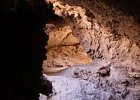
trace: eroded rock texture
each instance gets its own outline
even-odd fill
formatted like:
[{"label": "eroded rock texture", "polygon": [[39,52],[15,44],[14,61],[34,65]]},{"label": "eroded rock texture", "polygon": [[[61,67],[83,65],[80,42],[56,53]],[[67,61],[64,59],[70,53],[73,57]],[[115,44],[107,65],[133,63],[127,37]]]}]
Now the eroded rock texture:
[{"label": "eroded rock texture", "polygon": [[[140,98],[140,42],[140,38],[139,13],[139,8],[140,4],[138,0],[134,1],[128,0],[48,0],[48,2],[52,3],[56,14],[62,17],[66,20],[67,24],[71,27],[74,36],[77,37],[80,43],[84,49],[92,58],[94,62],[92,63],[101,63],[102,67],[103,68],[99,68],[95,76],[92,76],[95,83],[99,89],[103,89],[103,91],[111,91],[111,96],[107,99],[119,100],[123,99],[130,100],[139,100]],[[96,93],[101,97],[103,95]]]}]

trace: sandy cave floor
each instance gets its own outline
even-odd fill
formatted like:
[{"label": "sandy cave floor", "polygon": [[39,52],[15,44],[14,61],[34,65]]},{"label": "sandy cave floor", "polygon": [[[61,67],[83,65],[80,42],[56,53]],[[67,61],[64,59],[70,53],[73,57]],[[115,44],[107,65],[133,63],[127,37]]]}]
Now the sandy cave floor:
[{"label": "sandy cave floor", "polygon": [[[91,98],[93,98],[92,94],[95,93],[96,89],[94,89],[95,85],[90,82],[87,77],[87,76],[84,77],[80,76],[82,75],[78,76],[78,73],[75,72],[82,72],[81,74],[85,74],[84,72],[90,72],[88,73],[95,72],[97,70],[97,66],[96,69],[94,66],[88,65],[80,65],[82,66],[77,66],[71,67],[59,73],[54,74],[50,76],[44,75],[46,78],[50,80],[53,84],[54,90],[55,92],[51,98],[47,99],[47,97],[46,97],[42,95],[41,94],[40,100],[94,100]],[[94,69],[92,68],[93,66],[94,68]]]},{"label": "sandy cave floor", "polygon": [[[105,64],[105,62],[101,63],[98,62],[90,65],[84,65],[71,67],[59,73],[56,73],[52,75],[44,75],[46,78],[52,82],[54,89],[55,92],[54,92],[53,96],[48,99],[44,96],[42,95],[40,96],[40,100],[139,100],[140,98],[139,93],[140,95],[140,86],[135,84],[132,85],[130,82],[132,80],[127,77],[127,73],[126,75],[119,76],[121,72],[121,70],[119,74],[117,71],[113,72],[112,70],[109,74],[106,70],[103,69],[101,72],[102,72],[104,76],[101,76],[99,75],[100,69],[104,68]],[[115,72],[117,73],[118,73],[118,78],[122,78],[124,80],[118,80],[113,78],[112,76]],[[106,63],[106,66],[110,66],[111,65]]]}]

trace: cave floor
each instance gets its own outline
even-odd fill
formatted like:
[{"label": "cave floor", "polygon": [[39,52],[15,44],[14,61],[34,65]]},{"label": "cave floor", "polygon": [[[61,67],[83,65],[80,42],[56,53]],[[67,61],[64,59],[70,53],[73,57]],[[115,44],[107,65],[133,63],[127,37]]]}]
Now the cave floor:
[{"label": "cave floor", "polygon": [[[140,79],[137,80],[132,82],[131,78],[126,76],[128,75],[123,72],[123,74],[123,75],[119,77],[119,76],[122,72],[121,70],[120,73],[119,74],[116,70],[114,73],[113,71],[110,66],[110,70],[109,71],[107,67],[111,65],[110,64],[106,64],[106,66],[102,65],[106,63],[97,63],[99,62],[89,65],[84,65],[71,67],[61,72],[56,73],[51,75],[44,75],[46,78],[52,82],[54,89],[54,94],[48,99],[44,96],[42,95],[39,100],[139,100],[140,98],[139,93],[140,95],[140,87],[139,82],[140,84]],[[117,73],[118,73],[118,74],[118,79],[114,79],[113,74]]]},{"label": "cave floor", "polygon": [[[90,82],[87,76],[81,76],[84,75],[86,72],[86,74],[90,73],[89,74],[92,72],[95,72],[95,70],[97,67],[96,68],[94,67],[94,70],[92,67],[94,66],[86,65],[83,65],[79,66],[69,67],[69,68],[64,70],[61,72],[55,73],[52,75],[44,75],[45,77],[53,83],[54,91],[55,91],[52,97],[48,99],[47,100],[89,100],[93,98],[93,95],[91,94],[95,93],[96,89],[94,89],[95,85]],[[42,95],[40,98],[40,100],[46,100],[46,98]]]}]

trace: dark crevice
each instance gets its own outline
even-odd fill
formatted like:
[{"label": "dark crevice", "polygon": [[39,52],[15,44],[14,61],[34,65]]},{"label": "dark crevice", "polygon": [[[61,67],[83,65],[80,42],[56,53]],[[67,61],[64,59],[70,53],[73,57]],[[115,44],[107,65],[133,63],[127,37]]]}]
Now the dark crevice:
[{"label": "dark crevice", "polygon": [[[9,0],[4,0],[6,1],[0,2],[0,55],[1,59],[0,72],[0,100],[39,100],[39,93],[40,93],[48,95],[53,92],[52,91],[52,85],[49,81],[44,79],[42,73],[42,64],[44,59],[46,59],[46,51],[45,47],[47,43],[48,39],[48,38],[47,34],[42,30],[45,26],[45,24],[52,20],[60,20],[61,18],[54,14],[54,12],[51,5],[46,4],[46,2],[42,0],[38,0],[30,2],[29,2],[22,0],[13,0],[13,2]],[[14,1],[19,1],[14,6],[12,5]]]}]

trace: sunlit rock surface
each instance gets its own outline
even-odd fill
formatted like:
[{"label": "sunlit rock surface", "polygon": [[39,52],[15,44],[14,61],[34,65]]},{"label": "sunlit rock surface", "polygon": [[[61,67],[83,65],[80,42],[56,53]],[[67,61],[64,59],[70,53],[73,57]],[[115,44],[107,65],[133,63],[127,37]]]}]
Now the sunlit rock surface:
[{"label": "sunlit rock surface", "polygon": [[79,41],[74,35],[73,37],[73,33],[70,27],[70,26],[65,23],[61,22],[62,23],[58,25],[54,23],[54,24],[50,29],[50,31],[47,27],[46,34],[48,31],[49,38],[48,45],[46,47],[48,51],[47,54],[47,59],[48,60],[44,61],[43,67],[45,72],[56,72],[60,70],[62,70],[66,68],[71,66],[76,65],[88,64],[92,62],[92,61],[91,57],[89,57],[82,46],[81,46]]}]

